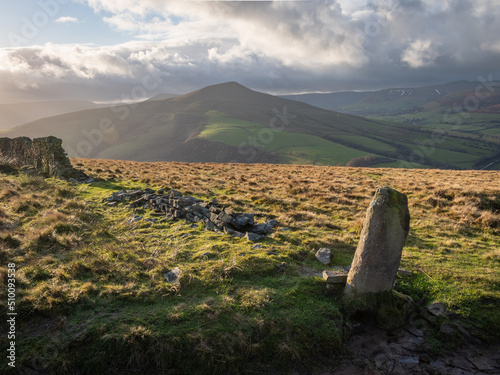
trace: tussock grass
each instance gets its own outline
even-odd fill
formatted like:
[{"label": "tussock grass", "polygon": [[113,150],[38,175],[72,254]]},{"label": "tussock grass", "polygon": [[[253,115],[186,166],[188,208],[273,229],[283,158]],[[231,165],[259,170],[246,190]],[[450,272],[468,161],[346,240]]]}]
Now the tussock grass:
[{"label": "tussock grass", "polygon": [[[334,252],[333,265],[349,266],[358,241],[366,209],[377,186],[388,185],[409,195],[411,228],[401,265],[417,275],[400,279],[397,288],[421,303],[440,301],[466,321],[484,330],[481,335],[492,340],[499,340],[499,258],[500,173],[494,172],[379,169],[273,165],[157,163],[77,159],[79,167],[105,181],[89,185],[73,185],[62,181],[3,175],[0,179],[0,275],[6,275],[6,262],[17,263],[19,329],[30,334],[19,338],[19,363],[43,373],[115,373],[130,370],[153,373],[161,369],[175,373],[214,373],[286,372],[298,365],[308,369],[341,358],[345,325],[340,297],[327,295],[322,279],[303,276],[303,266],[316,272],[325,269],[313,256],[320,247],[329,247]],[[126,224],[133,213],[148,217],[150,213],[121,204],[114,207],[105,206],[105,198],[115,190],[150,187],[180,190],[205,200],[214,199],[239,211],[267,214],[277,219],[281,226],[256,248],[248,241],[205,230],[203,226],[191,227],[183,221]],[[178,284],[168,284],[163,275],[177,266],[183,270]],[[5,305],[5,277],[1,278],[1,305]]]}]

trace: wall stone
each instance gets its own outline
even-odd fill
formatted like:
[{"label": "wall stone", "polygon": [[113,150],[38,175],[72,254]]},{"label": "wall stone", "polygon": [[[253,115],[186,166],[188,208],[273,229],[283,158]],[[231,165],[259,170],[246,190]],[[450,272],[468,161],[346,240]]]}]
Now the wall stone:
[{"label": "wall stone", "polygon": [[28,137],[8,138],[0,138],[0,165],[18,169],[33,169],[40,175],[46,177],[71,178],[82,181],[89,178],[81,171],[77,170],[73,167],[62,146],[62,140],[53,136],[46,137],[36,138],[32,140]]}]

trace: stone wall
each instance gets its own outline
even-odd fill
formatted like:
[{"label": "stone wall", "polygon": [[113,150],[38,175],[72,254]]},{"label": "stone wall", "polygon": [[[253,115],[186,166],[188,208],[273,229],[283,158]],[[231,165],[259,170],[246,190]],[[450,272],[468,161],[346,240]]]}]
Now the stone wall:
[{"label": "stone wall", "polygon": [[62,146],[62,140],[52,136],[47,137],[37,138],[32,140],[28,137],[8,138],[0,138],[0,166],[6,166],[17,169],[32,170],[45,177],[72,178],[81,180],[89,178],[81,171],[74,169]]},{"label": "stone wall", "polygon": [[[157,192],[150,189],[144,190],[126,190],[113,193],[108,199],[108,205],[115,205],[121,201],[133,201],[129,204],[129,208],[135,208],[140,207],[154,210],[157,215],[165,216],[168,220],[181,219],[185,220],[189,223],[205,223],[207,229],[226,233],[239,238],[246,238],[251,241],[257,241],[261,239],[266,235],[271,233],[278,223],[275,219],[266,220],[262,223],[257,223],[255,219],[258,216],[268,217],[262,214],[237,213],[228,207],[222,207],[217,201],[205,202],[196,198],[184,195],[178,191],[172,190],[165,192],[161,189]],[[142,217],[137,216],[131,222],[142,220]]]}]

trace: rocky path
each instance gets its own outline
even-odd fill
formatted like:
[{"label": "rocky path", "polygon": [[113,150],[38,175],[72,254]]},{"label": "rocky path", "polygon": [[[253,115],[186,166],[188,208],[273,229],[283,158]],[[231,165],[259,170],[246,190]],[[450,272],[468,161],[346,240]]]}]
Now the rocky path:
[{"label": "rocky path", "polygon": [[438,354],[431,354],[426,346],[427,332],[409,325],[395,331],[388,331],[359,324],[353,327],[353,333],[348,342],[348,350],[352,354],[350,358],[345,359],[339,367],[318,373],[317,375],[453,375],[500,375],[500,346],[492,347],[485,344],[463,331],[462,342],[455,351],[442,351]]}]

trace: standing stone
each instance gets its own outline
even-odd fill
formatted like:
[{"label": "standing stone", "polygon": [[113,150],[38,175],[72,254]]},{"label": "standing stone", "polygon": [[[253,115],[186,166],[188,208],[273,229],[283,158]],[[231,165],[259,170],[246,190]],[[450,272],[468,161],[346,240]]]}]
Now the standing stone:
[{"label": "standing stone", "polygon": [[345,294],[354,296],[369,293],[378,293],[392,290],[395,279],[400,262],[403,248],[408,234],[410,218],[407,196],[389,187],[380,187],[377,191],[367,211],[359,243],[348,275]]}]

